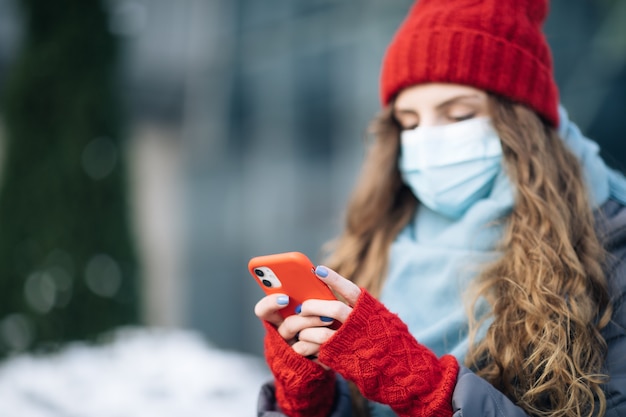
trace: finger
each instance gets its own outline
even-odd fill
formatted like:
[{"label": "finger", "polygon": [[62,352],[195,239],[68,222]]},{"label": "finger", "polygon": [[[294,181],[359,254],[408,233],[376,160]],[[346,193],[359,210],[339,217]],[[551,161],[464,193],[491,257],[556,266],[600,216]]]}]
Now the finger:
[{"label": "finger", "polygon": [[321,321],[325,323],[331,322],[335,319],[342,323],[345,322],[352,310],[351,307],[339,300],[324,300],[312,299],[310,300],[306,300],[302,305],[301,315],[306,316],[311,316],[316,317]]},{"label": "finger", "polygon": [[326,342],[333,336],[336,331],[325,327],[316,327],[314,328],[307,328],[300,331],[298,335],[298,340],[301,342],[307,342],[315,344],[320,345]]},{"label": "finger", "polygon": [[254,311],[256,316],[263,320],[267,321],[278,327],[283,322],[283,318],[278,311],[288,305],[289,301],[289,297],[284,294],[273,294],[262,298],[255,306]]},{"label": "finger", "polygon": [[330,368],[330,367],[326,365],[319,361],[319,359],[315,356],[310,356],[310,357],[313,361],[321,366],[326,370],[329,370]]},{"label": "finger", "polygon": [[312,360],[327,370],[330,369],[329,367],[319,361],[317,357],[319,353],[319,345],[314,343],[307,342],[299,341],[292,345],[295,352],[300,354],[305,357]]},{"label": "finger", "polygon": [[315,270],[316,275],[332,289],[340,295],[353,307],[361,293],[360,288],[355,284],[331,269],[320,265]]},{"label": "finger", "polygon": [[324,322],[317,316],[292,315],[286,318],[278,328],[279,334],[286,340],[290,340],[295,338],[296,334],[300,333],[304,329],[311,327],[316,327],[329,325],[333,322]]},{"label": "finger", "polygon": [[292,349],[297,353],[303,356],[311,358],[317,358],[319,351],[320,346],[319,344],[303,341],[298,341],[292,345]]}]

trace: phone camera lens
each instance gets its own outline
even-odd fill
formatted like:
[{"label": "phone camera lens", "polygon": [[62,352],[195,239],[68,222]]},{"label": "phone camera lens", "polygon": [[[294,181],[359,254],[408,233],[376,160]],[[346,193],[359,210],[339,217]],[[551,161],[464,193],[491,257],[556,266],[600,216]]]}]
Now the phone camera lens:
[{"label": "phone camera lens", "polygon": [[260,277],[264,277],[265,274],[264,273],[261,269],[255,269],[254,271],[256,275]]},{"label": "phone camera lens", "polygon": [[272,285],[272,284],[269,280],[265,279],[262,280],[263,285],[265,285],[267,287],[271,287]]}]

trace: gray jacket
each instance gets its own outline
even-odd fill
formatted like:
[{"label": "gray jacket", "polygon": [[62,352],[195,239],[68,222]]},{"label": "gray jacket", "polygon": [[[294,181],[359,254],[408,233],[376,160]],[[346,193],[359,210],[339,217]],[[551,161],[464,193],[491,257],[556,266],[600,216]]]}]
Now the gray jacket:
[{"label": "gray jacket", "polygon": [[[606,417],[626,417],[626,207],[612,200],[608,200],[596,214],[598,233],[610,255],[609,260],[605,269],[612,297],[614,310],[611,322],[603,329],[602,333],[608,345],[608,352],[605,364],[606,372],[611,378],[603,389],[607,399],[607,408]],[[489,383],[465,367],[461,367],[452,399],[452,407],[454,411],[454,417],[527,417],[525,412]],[[262,386],[258,404],[258,417],[285,417],[277,408],[274,396],[273,382]],[[349,394],[346,382],[338,377],[336,401],[330,417],[348,417],[352,415]]]}]

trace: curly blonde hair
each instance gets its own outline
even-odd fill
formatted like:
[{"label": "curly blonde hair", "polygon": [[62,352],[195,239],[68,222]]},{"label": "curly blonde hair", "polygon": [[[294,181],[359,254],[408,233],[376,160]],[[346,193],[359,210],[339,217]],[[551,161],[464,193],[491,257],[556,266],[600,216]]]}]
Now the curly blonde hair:
[{"label": "curly blonde hair", "polygon": [[[515,205],[505,224],[505,233],[499,245],[502,256],[492,264],[485,265],[468,290],[467,310],[470,321],[469,331],[471,346],[465,363],[531,415],[559,417],[604,414],[607,403],[601,385],[607,378],[602,373],[606,344],[599,331],[610,321],[611,310],[606,281],[602,268],[605,252],[594,229],[594,220],[578,161],[565,146],[555,131],[547,126],[532,110],[501,97],[489,96],[489,105],[492,122],[501,139],[506,169],[516,191]],[[373,122],[370,131],[374,139],[365,162],[362,174],[349,202],[345,230],[329,247],[328,265],[376,295],[380,293],[387,267],[389,247],[397,234],[412,218],[418,203],[409,189],[403,184],[397,166],[400,129],[389,106]],[[478,319],[472,314],[479,299],[487,301],[491,308],[488,315]],[[476,334],[486,319],[490,324],[485,336],[479,339]]]}]

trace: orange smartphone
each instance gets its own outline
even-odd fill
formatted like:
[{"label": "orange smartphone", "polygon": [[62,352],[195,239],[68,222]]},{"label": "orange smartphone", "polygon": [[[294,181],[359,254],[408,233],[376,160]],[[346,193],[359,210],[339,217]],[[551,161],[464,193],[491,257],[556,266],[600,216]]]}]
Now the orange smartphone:
[{"label": "orange smartphone", "polygon": [[315,267],[305,254],[298,252],[286,252],[277,254],[255,257],[250,260],[248,264],[249,271],[263,291],[268,295],[276,293],[282,293],[289,296],[289,304],[279,311],[284,318],[296,313],[295,309],[307,299],[337,300],[337,299],[329,287],[315,275]]}]

